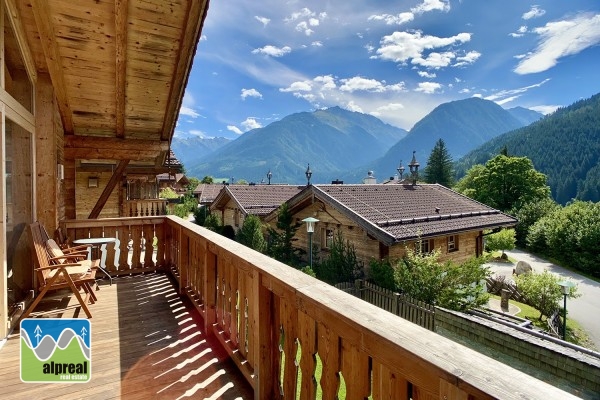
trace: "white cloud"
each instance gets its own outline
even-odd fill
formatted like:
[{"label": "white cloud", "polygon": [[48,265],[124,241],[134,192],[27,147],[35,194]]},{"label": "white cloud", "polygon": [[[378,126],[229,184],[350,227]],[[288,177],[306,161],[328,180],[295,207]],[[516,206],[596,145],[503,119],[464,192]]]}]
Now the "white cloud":
[{"label": "white cloud", "polygon": [[438,69],[444,67],[446,67],[451,64],[453,59],[457,56],[452,52],[446,52],[440,53],[436,52],[432,52],[427,55],[427,58],[417,57],[413,58],[412,63],[418,65],[428,68]]},{"label": "white cloud", "polygon": [[503,105],[505,104],[513,101],[520,97],[522,95],[513,95],[515,96],[508,97],[501,100],[495,102],[499,105]]},{"label": "white cloud", "polygon": [[530,10],[522,15],[522,19],[527,20],[543,16],[546,12],[545,10],[541,9],[537,5],[533,5]]},{"label": "white cloud", "polygon": [[538,105],[540,106],[527,107],[530,109],[541,113],[545,115],[549,114],[557,110],[557,109],[562,106],[556,105]]},{"label": "white cloud", "polygon": [[424,71],[419,71],[417,72],[420,77],[431,79],[436,78],[436,73]]},{"label": "white cloud", "polygon": [[[551,79],[546,79],[538,83],[523,87],[514,89],[502,90],[494,93],[485,97],[486,100],[494,101],[499,104],[503,104],[503,102],[507,102],[513,100],[529,90],[535,88],[537,88],[548,82]],[[504,101],[509,98],[511,100]]]},{"label": "white cloud", "polygon": [[291,14],[290,17],[285,18],[284,22],[289,22],[308,17],[311,17],[317,15],[309,9],[308,8],[304,8],[299,11]]},{"label": "white cloud", "polygon": [[415,13],[420,14],[431,11],[437,10],[445,12],[449,12],[450,8],[449,0],[424,0],[422,3],[411,9],[411,11]]},{"label": "white cloud", "polygon": [[291,48],[289,46],[285,46],[281,48],[276,47],[271,45],[266,45],[266,46],[252,50],[252,54],[264,54],[273,57],[281,57],[285,55],[286,54],[291,52]]},{"label": "white cloud", "polygon": [[244,127],[245,131],[248,131],[252,129],[261,128],[262,126],[255,118],[249,117],[248,118],[240,124]]},{"label": "white cloud", "polygon": [[397,15],[385,14],[376,15],[372,15],[368,17],[368,21],[384,21],[386,24],[391,25],[395,24],[396,25],[400,25],[414,20],[414,14],[411,12],[405,12]]},{"label": "white cloud", "polygon": [[314,82],[320,83],[323,90],[332,90],[337,88],[337,86],[335,82],[335,80],[331,75],[328,75],[324,76],[318,76],[314,78]]},{"label": "white cloud", "polygon": [[319,19],[315,18],[310,18],[308,21],[309,25],[312,26],[319,26],[320,22]]},{"label": "white cloud", "polygon": [[441,89],[442,85],[436,82],[420,82],[415,90],[415,91],[420,92],[427,94],[431,94],[436,93],[437,90]]},{"label": "white cloud", "polygon": [[279,91],[284,92],[308,92],[312,90],[312,83],[309,81],[296,81],[298,82],[293,82],[289,87],[285,88],[280,88]]},{"label": "white cloud", "polygon": [[522,37],[528,31],[528,27],[525,25],[521,26],[517,31],[518,32],[510,33],[509,34],[509,35],[515,38]]},{"label": "white cloud", "polygon": [[255,89],[254,88],[250,89],[245,89],[244,87],[241,91],[241,98],[244,100],[248,97],[262,98],[263,97],[261,93]]},{"label": "white cloud", "polygon": [[460,56],[456,58],[456,63],[452,66],[455,67],[460,67],[473,64],[476,60],[478,60],[481,55],[482,54],[476,51],[469,51],[468,53],[463,56]]},{"label": "white cloud", "polygon": [[385,91],[385,85],[379,81],[372,79],[367,79],[360,77],[353,77],[349,79],[342,79],[339,81],[343,84],[339,87],[341,91],[350,92],[359,91],[359,90],[375,92],[381,92]]},{"label": "white cloud", "polygon": [[267,24],[271,21],[270,19],[265,17],[255,16],[254,18],[261,23],[266,27]]},{"label": "white cloud", "polygon": [[299,23],[298,23],[295,29],[300,32],[303,32],[306,36],[310,36],[310,35],[315,32],[310,28],[309,29],[308,23],[307,21],[303,21]]},{"label": "white cloud", "polygon": [[462,88],[464,89],[459,90],[459,93],[464,94],[470,93],[471,92],[470,89],[466,88]]},{"label": "white cloud", "polygon": [[560,58],[567,56],[576,54],[590,47],[600,44],[600,14],[581,14],[571,19],[547,23],[544,27],[536,28],[532,31],[540,36],[540,40],[536,49],[521,60],[514,70],[517,74],[527,74],[541,72],[545,71],[555,66]]},{"label": "white cloud", "polygon": [[471,37],[471,33],[461,33],[451,37],[445,38],[428,35],[423,36],[419,30],[415,32],[394,32],[393,34],[383,37],[380,42],[381,47],[377,50],[378,58],[398,62],[405,62],[410,59],[424,60],[422,53],[426,50],[430,50],[444,47],[459,43],[464,43],[470,41]]},{"label": "white cloud", "polygon": [[401,110],[405,108],[403,104],[399,103],[391,103],[386,105],[378,107],[375,111],[379,113],[387,111],[396,111]]},{"label": "white cloud", "polygon": [[228,125],[227,128],[230,131],[234,132],[234,133],[239,135],[243,134],[243,131],[242,131],[237,127],[233,125]]},{"label": "white cloud", "polygon": [[181,116],[182,115],[185,115],[194,118],[196,118],[200,116],[200,114],[196,112],[196,111],[189,107],[184,106],[182,105],[179,112]]},{"label": "white cloud", "polygon": [[349,101],[346,105],[345,109],[346,108],[351,111],[357,112],[364,113],[363,109],[359,106],[353,101]]},{"label": "white cloud", "polygon": [[323,45],[324,44],[320,41],[313,41],[311,44],[311,46],[316,47],[322,47]]}]

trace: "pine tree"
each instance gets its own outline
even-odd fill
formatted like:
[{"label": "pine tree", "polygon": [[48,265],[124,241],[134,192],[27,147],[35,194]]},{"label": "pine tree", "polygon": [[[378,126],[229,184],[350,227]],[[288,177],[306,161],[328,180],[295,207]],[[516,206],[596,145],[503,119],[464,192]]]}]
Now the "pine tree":
[{"label": "pine tree", "polygon": [[450,188],[454,182],[453,161],[443,140],[439,139],[436,143],[429,157],[425,171],[425,181],[428,183],[437,183]]}]

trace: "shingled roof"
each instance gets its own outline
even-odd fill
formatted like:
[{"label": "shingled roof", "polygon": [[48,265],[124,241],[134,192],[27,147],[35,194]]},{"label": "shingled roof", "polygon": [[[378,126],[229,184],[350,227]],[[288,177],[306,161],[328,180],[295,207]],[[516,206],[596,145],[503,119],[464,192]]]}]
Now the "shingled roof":
[{"label": "shingled roof", "polygon": [[407,240],[445,235],[468,231],[513,226],[517,223],[517,219],[460,194],[439,184],[401,185],[359,184],[357,185],[317,185],[308,187],[289,201],[290,208],[302,207],[302,203],[312,196],[333,207],[350,218],[369,233],[384,243],[391,244]]},{"label": "shingled roof", "polygon": [[193,194],[197,196],[200,204],[209,204],[213,202],[225,185],[220,184],[207,184],[201,183],[194,189]]},{"label": "shingled roof", "polygon": [[279,206],[301,191],[306,186],[280,185],[227,185],[219,194],[211,206],[211,208],[218,208],[225,205],[231,198],[235,201],[240,209],[247,215],[256,215],[261,216],[266,215],[277,209]]}]

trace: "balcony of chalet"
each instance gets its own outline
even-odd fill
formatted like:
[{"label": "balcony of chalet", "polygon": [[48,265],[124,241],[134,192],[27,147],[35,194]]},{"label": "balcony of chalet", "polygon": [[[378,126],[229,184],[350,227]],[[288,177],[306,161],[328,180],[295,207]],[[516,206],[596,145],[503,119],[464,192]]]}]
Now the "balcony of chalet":
[{"label": "balcony of chalet", "polygon": [[[98,302],[90,306],[92,314],[92,377],[90,382],[58,385],[21,383],[19,377],[19,333],[13,333],[0,351],[0,397],[57,398],[204,398],[217,399],[333,398],[372,399],[566,399],[575,397],[552,386],[382,310],[224,237],[176,217],[157,216],[118,219],[68,220],[62,222],[70,238],[115,237],[118,241],[102,251],[102,262],[114,278],[112,286],[106,278],[99,282]],[[63,308],[76,302],[67,295],[59,293],[39,304],[34,317],[86,317],[79,307]]]}]

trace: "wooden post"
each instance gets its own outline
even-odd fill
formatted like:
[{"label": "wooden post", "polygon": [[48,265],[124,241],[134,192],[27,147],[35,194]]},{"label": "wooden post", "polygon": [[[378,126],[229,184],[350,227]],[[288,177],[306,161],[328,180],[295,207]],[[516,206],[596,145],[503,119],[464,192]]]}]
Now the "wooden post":
[{"label": "wooden post", "polygon": [[203,300],[205,308],[204,325],[204,329],[207,336],[213,335],[212,327],[216,322],[216,309],[217,293],[216,289],[217,269],[216,255],[208,250],[207,241],[202,239],[203,262],[201,268],[204,268],[204,287]]},{"label": "wooden post", "polygon": [[129,162],[129,160],[121,160],[117,166],[111,178],[104,189],[101,195],[93,209],[90,213],[88,219],[97,219],[110,195],[117,184],[121,180],[123,173]]},{"label": "wooden post", "polygon": [[253,280],[254,286],[252,302],[253,317],[257,320],[254,325],[257,329],[248,340],[256,340],[256,345],[254,348],[256,354],[254,358],[256,360],[254,390],[254,398],[257,400],[278,398],[277,387],[278,378],[274,366],[274,357],[276,357],[276,349],[275,334],[279,331],[275,325],[273,305],[273,294],[262,283],[261,275],[256,275]]}]

